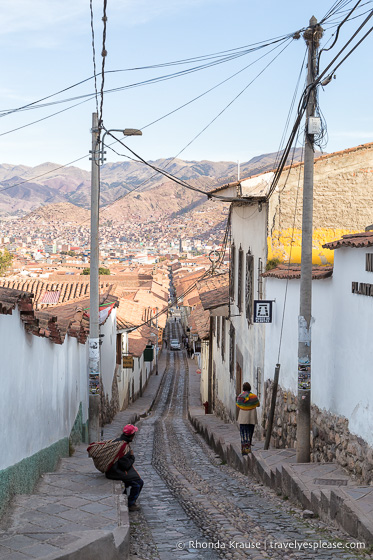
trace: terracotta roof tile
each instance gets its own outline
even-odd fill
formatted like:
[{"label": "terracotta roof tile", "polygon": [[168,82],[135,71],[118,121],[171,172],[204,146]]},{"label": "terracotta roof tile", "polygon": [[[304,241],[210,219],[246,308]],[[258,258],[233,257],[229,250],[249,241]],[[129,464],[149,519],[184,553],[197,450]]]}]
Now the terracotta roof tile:
[{"label": "terracotta roof tile", "polygon": [[208,292],[220,288],[229,286],[229,272],[224,272],[219,274],[215,274],[207,277],[199,282],[197,286],[199,293]]},{"label": "terracotta roof tile", "polygon": [[214,309],[229,304],[229,286],[224,286],[219,288],[213,289],[213,290],[200,293],[200,297],[203,308],[206,310]]},{"label": "terracotta roof tile", "polygon": [[194,323],[196,331],[198,334],[200,339],[203,340],[209,338],[210,318],[210,313],[203,309],[202,305],[197,305],[195,309],[191,313],[192,320]]},{"label": "terracotta roof tile", "polygon": [[343,247],[351,247],[356,248],[365,247],[369,247],[373,246],[373,231],[367,231],[361,233],[346,235],[342,236],[342,238],[325,244],[322,246],[325,248],[332,249],[330,250],[337,249]]},{"label": "terracotta roof tile", "polygon": [[[276,267],[262,274],[263,277],[268,277],[282,279],[299,279],[301,276],[301,269],[300,265],[296,264],[281,264]],[[333,270],[333,266],[322,266],[312,265],[312,279],[323,279],[332,276]]]},{"label": "terracotta roof tile", "polygon": [[[27,332],[36,336],[47,337],[53,342],[60,345],[64,342],[66,335],[76,337],[80,343],[84,344],[88,336],[89,328],[89,322],[84,316],[83,309],[89,306],[89,299],[80,299],[78,305],[74,302],[70,302],[63,304],[55,305],[51,308],[47,307],[41,310],[36,310],[33,300],[33,294],[10,288],[0,287],[0,313],[5,314],[11,314],[13,309],[17,306],[20,312],[21,319]],[[100,296],[100,304],[115,300],[116,305],[119,303],[108,293]]]}]

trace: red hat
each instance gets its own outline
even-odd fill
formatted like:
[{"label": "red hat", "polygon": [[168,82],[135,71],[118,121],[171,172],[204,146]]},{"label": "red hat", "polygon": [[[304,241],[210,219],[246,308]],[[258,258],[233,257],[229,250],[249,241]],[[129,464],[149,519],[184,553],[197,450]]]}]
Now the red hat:
[{"label": "red hat", "polygon": [[123,432],[126,435],[131,435],[135,434],[138,430],[139,429],[135,426],[131,424],[129,424],[125,426],[124,425]]}]

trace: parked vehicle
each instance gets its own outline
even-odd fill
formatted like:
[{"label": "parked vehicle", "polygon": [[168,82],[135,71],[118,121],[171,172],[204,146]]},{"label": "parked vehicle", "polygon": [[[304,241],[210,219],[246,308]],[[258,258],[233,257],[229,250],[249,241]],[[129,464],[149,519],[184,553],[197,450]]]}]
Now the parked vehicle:
[{"label": "parked vehicle", "polygon": [[171,339],[170,344],[170,350],[181,350],[181,346],[179,340],[177,339]]}]

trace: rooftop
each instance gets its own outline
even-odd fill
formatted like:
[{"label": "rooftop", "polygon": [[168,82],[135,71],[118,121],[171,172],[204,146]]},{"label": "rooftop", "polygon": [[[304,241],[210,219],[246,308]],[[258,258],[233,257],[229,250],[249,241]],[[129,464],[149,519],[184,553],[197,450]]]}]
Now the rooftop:
[{"label": "rooftop", "polygon": [[[270,270],[263,273],[262,276],[266,277],[282,279],[300,279],[301,275],[301,266],[298,264],[281,264],[276,267]],[[324,266],[312,265],[312,279],[322,279],[327,278],[332,276],[333,270],[333,266]]]},{"label": "rooftop", "polygon": [[354,248],[369,247],[373,246],[373,231],[367,231],[361,233],[345,235],[340,239],[324,244],[323,247],[332,250],[337,249],[343,247],[352,247]]}]

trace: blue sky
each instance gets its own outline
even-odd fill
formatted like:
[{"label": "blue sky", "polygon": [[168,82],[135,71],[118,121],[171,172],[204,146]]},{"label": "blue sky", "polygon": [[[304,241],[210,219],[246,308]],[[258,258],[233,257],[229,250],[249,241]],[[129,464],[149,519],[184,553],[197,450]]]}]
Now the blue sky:
[{"label": "blue sky", "polygon": [[[312,14],[320,20],[332,5],[333,1],[265,0],[256,3],[245,0],[108,0],[107,47],[106,70],[116,70],[156,64],[231,49],[287,34],[306,26]],[[0,39],[3,54],[0,93],[0,110],[12,109],[31,102],[92,76],[93,70],[89,0],[0,0],[2,19]],[[305,52],[305,41],[301,39],[290,44],[258,79],[240,95],[224,113],[180,155],[183,160],[246,161],[259,154],[277,151]],[[91,115],[96,106],[93,99],[47,120],[8,134],[4,133],[68,107],[75,102],[15,113],[0,118],[0,163],[35,165],[48,161],[64,164],[86,155],[90,148]],[[373,32],[339,69],[336,78],[320,94],[320,105],[327,123],[329,140],[325,148],[329,153],[373,140],[373,121],[371,107],[372,75],[370,68]],[[141,128],[227,78],[264,54],[263,50],[211,68],[172,80],[104,95],[103,118],[106,128]],[[279,51],[281,47],[201,99],[144,130],[141,138],[128,138],[128,144],[147,160],[175,156],[236,97]],[[123,72],[105,75],[105,88],[116,88],[186,68],[186,66]],[[320,59],[322,70],[364,19],[360,18],[343,25],[337,45]],[[93,0],[97,67],[101,68],[102,22],[102,1]],[[56,100],[94,92],[93,80],[52,99]],[[327,25],[321,47],[329,41],[336,28]],[[126,161],[122,157],[107,150],[107,161]],[[77,166],[89,169],[90,161],[86,156]],[[364,1],[360,13],[373,8],[373,3]],[[342,20],[344,14],[336,16],[333,21]],[[301,88],[306,76],[303,71]]]}]

